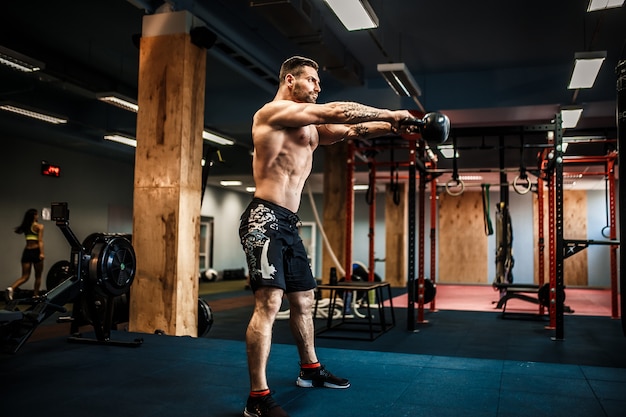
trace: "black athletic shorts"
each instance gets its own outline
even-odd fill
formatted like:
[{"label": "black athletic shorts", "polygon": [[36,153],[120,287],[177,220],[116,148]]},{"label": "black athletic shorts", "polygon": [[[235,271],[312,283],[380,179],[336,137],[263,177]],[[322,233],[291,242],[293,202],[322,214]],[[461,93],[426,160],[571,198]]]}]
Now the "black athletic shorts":
[{"label": "black athletic shorts", "polygon": [[35,248],[29,249],[25,248],[22,255],[21,262],[22,263],[37,263],[41,261],[40,256],[40,250],[39,248]]},{"label": "black athletic shorts", "polygon": [[285,208],[255,197],[241,216],[239,234],[248,265],[250,277],[250,286],[254,292],[260,287],[267,286],[279,287],[288,293],[314,289],[316,285],[308,260],[306,251],[298,232],[298,227],[300,220],[296,214]]}]

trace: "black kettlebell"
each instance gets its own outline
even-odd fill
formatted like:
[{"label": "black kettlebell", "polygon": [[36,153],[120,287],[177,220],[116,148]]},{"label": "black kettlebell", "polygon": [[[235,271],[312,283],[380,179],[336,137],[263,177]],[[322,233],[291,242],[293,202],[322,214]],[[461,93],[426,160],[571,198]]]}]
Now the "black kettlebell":
[{"label": "black kettlebell", "polygon": [[427,142],[434,143],[443,143],[448,139],[450,128],[450,121],[447,115],[437,112],[426,113],[423,119],[424,123],[420,130],[422,136]]}]

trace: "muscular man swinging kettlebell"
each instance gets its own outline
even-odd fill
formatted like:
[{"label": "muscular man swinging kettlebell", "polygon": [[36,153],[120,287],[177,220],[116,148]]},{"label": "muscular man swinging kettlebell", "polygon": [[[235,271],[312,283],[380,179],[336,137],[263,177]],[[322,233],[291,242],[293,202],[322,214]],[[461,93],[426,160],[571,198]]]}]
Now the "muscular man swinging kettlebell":
[{"label": "muscular man swinging kettlebell", "polygon": [[321,89],[317,63],[308,58],[296,56],[286,60],[281,66],[279,86],[275,98],[256,112],[253,119],[252,134],[254,149],[252,166],[256,189],[253,200],[241,216],[240,237],[249,267],[250,283],[255,299],[254,311],[247,329],[246,338],[250,386],[250,392],[243,415],[247,417],[284,417],[289,415],[272,399],[266,374],[266,369],[270,350],[273,325],[285,293],[290,305],[290,326],[297,345],[300,362],[300,372],[295,383],[301,387],[349,388],[350,382],[331,373],[319,362],[314,345],[314,327],[311,313],[316,283],[309,266],[306,253],[298,233],[299,219],[297,215],[304,185],[312,169],[313,152],[320,146],[347,139],[362,140],[399,132],[404,121],[424,126],[424,122],[418,121],[406,110],[379,109],[352,102],[333,102],[325,104],[315,104]]}]

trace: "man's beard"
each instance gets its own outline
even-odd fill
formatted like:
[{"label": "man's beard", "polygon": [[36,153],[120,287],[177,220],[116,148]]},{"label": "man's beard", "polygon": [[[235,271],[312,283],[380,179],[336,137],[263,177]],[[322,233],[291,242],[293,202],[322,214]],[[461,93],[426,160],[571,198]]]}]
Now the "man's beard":
[{"label": "man's beard", "polygon": [[316,102],[317,97],[317,93],[312,92],[308,93],[306,92],[298,86],[296,85],[293,90],[293,96],[295,100],[299,102],[303,102],[315,104]]}]

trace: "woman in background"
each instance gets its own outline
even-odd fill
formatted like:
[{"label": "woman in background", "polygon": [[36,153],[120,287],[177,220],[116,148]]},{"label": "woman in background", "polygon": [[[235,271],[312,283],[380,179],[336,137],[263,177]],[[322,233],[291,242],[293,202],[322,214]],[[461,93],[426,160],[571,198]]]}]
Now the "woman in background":
[{"label": "woman in background", "polygon": [[43,224],[38,223],[38,211],[35,209],[28,209],[24,215],[22,223],[14,229],[16,234],[25,234],[26,244],[21,258],[22,270],[22,275],[11,286],[6,289],[6,295],[8,300],[12,300],[15,289],[16,290],[29,279],[33,265],[35,272],[35,279],[33,296],[38,298],[44,263],[44,249],[43,234],[44,228]]}]

